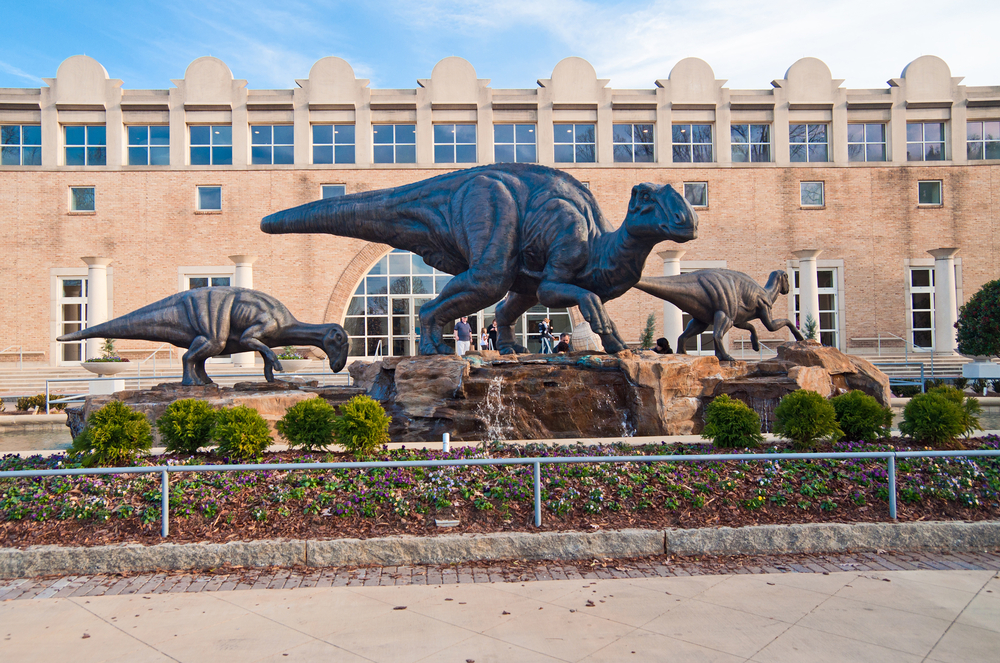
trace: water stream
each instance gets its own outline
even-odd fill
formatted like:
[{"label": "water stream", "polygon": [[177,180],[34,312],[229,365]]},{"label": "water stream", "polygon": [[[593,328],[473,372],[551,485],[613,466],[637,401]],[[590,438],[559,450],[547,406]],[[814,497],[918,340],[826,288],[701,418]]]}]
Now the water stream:
[{"label": "water stream", "polygon": [[500,441],[514,438],[515,429],[513,421],[513,410],[511,405],[505,403],[503,398],[504,380],[502,375],[496,375],[490,380],[485,398],[480,405],[477,412],[486,425],[485,440],[494,441]]}]

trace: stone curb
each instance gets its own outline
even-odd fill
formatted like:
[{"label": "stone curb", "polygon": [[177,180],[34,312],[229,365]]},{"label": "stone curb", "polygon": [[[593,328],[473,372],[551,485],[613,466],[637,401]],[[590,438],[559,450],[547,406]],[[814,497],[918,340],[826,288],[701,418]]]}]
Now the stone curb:
[{"label": "stone curb", "polygon": [[220,568],[225,565],[252,567],[308,565],[315,567],[336,566],[446,564],[476,560],[629,558],[663,554],[692,555],[774,554],[888,550],[904,552],[929,551],[967,552],[1000,549],[1000,521],[970,522],[765,525],[740,528],[710,528],[690,530],[626,530],[585,533],[575,532],[509,533],[423,537],[402,536],[363,540],[349,539],[318,541],[257,541],[220,544],[164,544],[145,546],[136,544],[90,547],[33,546],[24,550],[0,548],[0,578],[21,578],[45,575],[83,575]]}]

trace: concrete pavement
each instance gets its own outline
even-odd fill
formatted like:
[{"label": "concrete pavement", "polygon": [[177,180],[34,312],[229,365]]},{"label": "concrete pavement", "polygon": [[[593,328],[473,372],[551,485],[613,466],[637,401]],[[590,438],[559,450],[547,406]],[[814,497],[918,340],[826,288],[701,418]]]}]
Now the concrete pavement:
[{"label": "concrete pavement", "polygon": [[[82,663],[102,661],[240,661],[448,661],[485,663],[491,661],[796,661],[997,661],[1000,650],[1000,574],[991,570],[914,570],[565,580],[429,585],[367,586],[91,596],[0,601],[0,661],[68,660]],[[46,589],[51,597],[71,581],[65,578]]]}]

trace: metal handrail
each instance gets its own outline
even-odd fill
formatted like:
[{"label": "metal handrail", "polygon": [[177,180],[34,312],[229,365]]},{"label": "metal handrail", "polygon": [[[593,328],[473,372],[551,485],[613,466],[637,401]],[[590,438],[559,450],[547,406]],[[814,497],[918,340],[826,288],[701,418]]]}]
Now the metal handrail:
[{"label": "metal handrail", "polygon": [[[46,414],[50,414],[50,404],[59,403],[80,403],[88,393],[72,394],[56,399],[51,398],[50,389],[50,383],[69,382],[86,382],[124,380],[139,380],[140,376],[122,376],[120,377],[66,378],[47,378],[45,382]],[[351,378],[348,372],[326,374],[325,371],[319,373],[311,372],[295,372],[281,373],[282,376],[313,377],[324,377],[324,387],[329,385],[326,379],[328,374],[331,379],[339,375],[345,375],[347,381],[346,386],[350,386]],[[237,374],[214,374],[209,377],[220,378],[241,377],[252,378],[259,377],[255,374],[241,373]],[[183,378],[183,375],[156,376],[157,379],[170,379]],[[137,389],[140,388],[137,381]]]},{"label": "metal handrail", "polygon": [[153,375],[156,376],[156,360],[157,354],[167,346],[170,359],[170,365],[172,369],[173,363],[172,359],[174,354],[172,349],[174,346],[170,343],[164,342],[150,353],[150,354],[136,363],[137,369],[138,388],[141,388],[141,369],[143,364],[151,358],[153,359]]},{"label": "metal handrail", "polygon": [[[760,349],[758,352],[759,358],[762,359],[765,350],[770,353],[777,354],[777,350],[768,346],[763,341],[758,341]],[[731,341],[740,343],[741,347],[740,346],[741,359],[745,357],[746,344],[752,343],[750,338],[738,338]]]},{"label": "metal handrail", "polygon": [[15,347],[18,351],[18,370],[23,370],[23,346],[19,345],[12,345],[0,350],[0,354],[5,353],[9,351]]},{"label": "metal handrail", "polygon": [[0,479],[63,476],[131,474],[161,474],[161,538],[169,536],[169,473],[184,472],[317,471],[321,470],[414,467],[481,466],[498,465],[533,465],[534,511],[535,527],[541,527],[541,464],[613,463],[763,461],[836,459],[842,460],[865,459],[885,459],[887,463],[888,493],[890,517],[896,521],[896,458],[969,457],[1000,456],[1000,450],[965,450],[961,451],[896,451],[874,452],[776,453],[629,456],[504,458],[500,459],[456,459],[413,461],[391,461],[324,463],[300,463],[203,465],[181,466],[167,465],[119,468],[81,468],[73,469],[0,471]]},{"label": "metal handrail", "polygon": [[916,386],[920,386],[922,394],[926,391],[925,367],[923,362],[912,362],[894,363],[885,362],[881,363],[872,363],[876,368],[885,367],[919,366],[920,372],[919,382],[916,380],[909,380],[904,377],[896,377],[888,376],[890,385],[894,384],[901,386],[909,385]]}]

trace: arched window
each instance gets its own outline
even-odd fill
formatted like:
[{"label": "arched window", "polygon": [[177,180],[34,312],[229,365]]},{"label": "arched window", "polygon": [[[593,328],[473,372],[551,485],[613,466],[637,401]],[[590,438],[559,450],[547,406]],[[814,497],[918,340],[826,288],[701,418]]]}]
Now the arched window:
[{"label": "arched window", "polygon": [[[453,277],[426,264],[420,256],[407,251],[395,249],[375,263],[361,281],[349,303],[343,325],[350,339],[349,355],[353,357],[410,356],[417,354],[420,336],[419,310],[422,305],[434,298]],[[567,309],[551,309],[537,305],[524,314],[515,326],[516,341],[525,346],[532,352],[539,352],[541,347],[537,332],[538,322],[547,317],[551,318],[553,335],[573,330]],[[470,315],[469,322],[475,332],[473,348],[477,349],[480,330],[492,322],[496,305]],[[443,341],[453,347],[454,320],[444,327]]]}]

